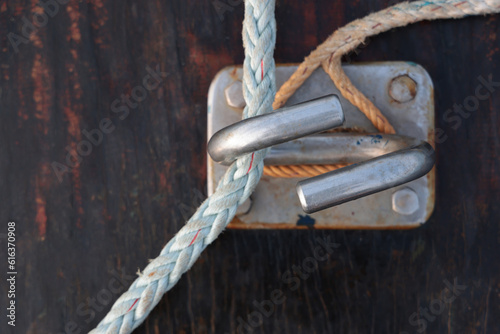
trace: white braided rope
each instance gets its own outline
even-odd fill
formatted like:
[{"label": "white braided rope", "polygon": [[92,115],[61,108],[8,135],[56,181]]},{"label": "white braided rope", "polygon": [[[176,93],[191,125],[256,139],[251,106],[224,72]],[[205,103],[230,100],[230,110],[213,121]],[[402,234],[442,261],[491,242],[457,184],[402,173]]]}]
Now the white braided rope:
[{"label": "white braided rope", "polygon": [[[118,333],[123,334],[131,332],[141,324],[167,291],[173,287],[184,273],[191,267],[205,248],[217,238],[234,216],[238,206],[248,198],[255,188],[263,172],[263,160],[267,150],[263,150],[242,157],[232,164],[219,184],[214,194],[205,201],[187,223],[167,244],[156,259],[149,264],[123,295],[119,297],[107,315],[91,333]],[[243,82],[244,96],[246,104],[242,118],[247,118],[266,113],[272,110],[272,104],[276,90],[275,83],[275,65],[273,57],[276,35],[276,23],[274,17],[275,0],[245,0],[245,16],[243,24],[243,39],[245,54]]]}]

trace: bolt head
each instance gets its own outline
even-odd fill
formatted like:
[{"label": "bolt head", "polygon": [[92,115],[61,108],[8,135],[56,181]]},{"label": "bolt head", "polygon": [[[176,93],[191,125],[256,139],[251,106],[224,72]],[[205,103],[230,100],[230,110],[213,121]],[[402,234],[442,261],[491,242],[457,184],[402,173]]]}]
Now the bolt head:
[{"label": "bolt head", "polygon": [[412,189],[408,188],[404,188],[399,190],[398,190],[393,194],[392,199],[392,207],[394,211],[400,214],[405,215],[410,215],[416,212],[419,208],[419,202],[418,195]]},{"label": "bolt head", "polygon": [[237,80],[228,85],[225,90],[225,96],[227,104],[231,107],[238,109],[243,109],[246,105],[246,103],[243,96],[242,83],[241,81]]},{"label": "bolt head", "polygon": [[391,98],[397,102],[402,103],[406,103],[412,101],[415,97],[417,93],[417,83],[407,75],[402,75],[393,79],[390,84],[389,89],[389,94]]}]

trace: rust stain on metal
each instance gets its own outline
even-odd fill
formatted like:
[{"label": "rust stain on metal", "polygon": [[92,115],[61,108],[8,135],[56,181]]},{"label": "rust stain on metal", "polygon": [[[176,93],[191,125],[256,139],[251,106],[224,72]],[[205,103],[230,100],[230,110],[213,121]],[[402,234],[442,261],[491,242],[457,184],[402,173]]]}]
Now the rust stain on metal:
[{"label": "rust stain on metal", "polygon": [[46,212],[46,202],[40,190],[40,186],[38,176],[36,179],[35,195],[36,213],[35,222],[37,226],[38,230],[38,234],[41,240],[45,240],[46,230],[47,217]]},{"label": "rust stain on metal", "polygon": [[[68,41],[72,40],[76,42],[80,42],[81,38],[81,34],[79,26],[80,11],[79,13],[78,8],[73,8],[73,4],[68,3],[67,7],[66,5],[66,10],[70,18],[71,23],[70,28],[69,35],[68,33],[67,39]],[[77,57],[74,53],[73,56],[75,60]]]},{"label": "rust stain on metal", "polygon": [[51,86],[51,77],[49,74],[49,70],[45,62],[40,54],[36,54],[31,74],[34,83],[33,98],[35,105],[35,117],[38,119],[43,121],[41,125],[43,134],[47,136],[48,130],[48,125],[50,118],[50,110],[52,107],[52,103],[50,94]]},{"label": "rust stain on metal", "polygon": [[[76,63],[67,63],[66,66],[68,77],[63,103],[63,111],[68,123],[68,132],[70,136],[69,143],[69,147],[71,151],[75,152],[77,148],[77,144],[81,141],[80,116],[83,111],[83,104],[81,100],[83,97],[83,91],[80,84]],[[69,42],[73,41],[70,51],[72,57],[76,62],[78,53],[76,47],[81,41],[81,35],[79,26],[80,13],[73,3],[68,3],[66,10],[70,18],[70,25],[66,40]],[[83,228],[81,218],[84,212],[82,204],[82,199],[81,190],[82,188],[80,168],[80,161],[71,169],[71,174],[73,183],[74,203],[76,214],[76,224],[77,228]]]},{"label": "rust stain on metal", "polygon": [[[437,160],[435,165],[430,172],[426,175],[427,181],[427,187],[429,194],[426,205],[426,215],[425,220],[427,221],[430,217],[434,211],[436,198],[436,189],[435,185],[436,181],[436,172]],[[436,151],[435,138],[435,113],[427,113],[428,131],[427,141]],[[425,87],[430,93],[430,97],[426,107],[429,110],[434,110],[435,101],[434,100],[434,90],[431,82],[429,87]]]},{"label": "rust stain on metal", "polygon": [[[97,29],[104,26],[108,19],[108,13],[106,8],[105,8],[102,0],[91,0],[90,3],[92,6],[96,8],[95,12],[96,16],[96,18],[91,21],[91,24],[94,29]],[[98,36],[97,42],[102,42]]]},{"label": "rust stain on metal", "polygon": [[237,66],[234,66],[232,71],[231,71],[229,75],[230,75],[230,77],[234,80],[241,80],[240,76],[238,74],[238,69],[241,67]]},{"label": "rust stain on metal", "polygon": [[[233,229],[241,230],[254,229],[302,229],[304,230],[312,228],[309,226],[303,225],[299,225],[287,223],[273,223],[273,224],[257,222],[245,223],[236,216],[226,228]],[[356,225],[344,224],[340,223],[335,225],[323,225],[319,228],[326,230],[336,230],[340,229],[353,230],[363,229],[372,230],[406,230],[413,229],[421,225],[418,224],[409,225],[393,226],[383,226],[379,224],[369,225]]]}]

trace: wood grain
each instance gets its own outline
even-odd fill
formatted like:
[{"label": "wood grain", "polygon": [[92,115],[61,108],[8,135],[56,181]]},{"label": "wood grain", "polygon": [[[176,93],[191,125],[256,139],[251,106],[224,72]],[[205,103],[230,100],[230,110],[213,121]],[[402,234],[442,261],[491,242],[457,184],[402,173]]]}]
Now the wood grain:
[{"label": "wood grain", "polygon": [[[0,57],[0,217],[5,234],[8,220],[17,221],[18,241],[17,328],[9,328],[3,315],[0,324],[0,333],[85,333],[95,326],[134,277],[186,221],[203,197],[206,178],[206,96],[211,79],[224,66],[242,63],[241,28],[243,9],[242,1],[219,0],[229,7],[220,17],[212,1],[103,0],[69,1],[15,52],[7,33],[22,35],[23,19],[42,12],[36,1],[7,0],[0,3],[1,52]],[[496,88],[469,116],[450,122],[446,111],[475,93],[480,76],[500,82],[499,15],[418,24],[374,37],[352,61],[407,60],[422,64],[435,80],[437,124],[448,138],[438,146],[436,211],[424,227],[409,231],[227,230],[164,298],[136,333],[233,333],[254,312],[255,333],[415,333],[425,325],[425,333],[499,333],[500,217],[500,129],[500,88]],[[278,63],[298,62],[336,28],[388,5],[390,1],[319,1],[279,0],[277,8],[278,36],[275,56]],[[102,119],[110,119],[114,129],[59,181],[52,167],[53,162],[65,163],[66,155],[86,139],[83,130],[99,129]],[[169,75],[136,106],[132,100],[128,115],[111,106],[116,99],[132,94],[156,65]],[[329,237],[341,246],[294,284],[282,279],[314,254],[318,241]],[[455,281],[465,287],[435,315],[423,309],[439,306],[440,293]],[[284,301],[260,320],[253,303],[271,299],[276,288]],[[2,280],[0,298],[5,306],[7,286]],[[6,254],[3,239],[0,254]]]}]

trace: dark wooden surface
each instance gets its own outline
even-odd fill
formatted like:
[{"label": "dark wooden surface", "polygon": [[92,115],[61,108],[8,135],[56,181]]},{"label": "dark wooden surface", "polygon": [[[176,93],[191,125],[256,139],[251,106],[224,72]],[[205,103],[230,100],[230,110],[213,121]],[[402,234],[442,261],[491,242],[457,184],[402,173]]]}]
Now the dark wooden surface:
[{"label": "dark wooden surface", "polygon": [[[87,333],[105,314],[124,287],[117,285],[114,277],[121,276],[127,286],[138,268],[143,268],[184,223],[205,193],[206,170],[206,95],[211,80],[223,66],[242,63],[241,26],[244,4],[234,0],[230,10],[219,16],[212,1],[118,1],[69,1],[15,53],[7,35],[10,31],[20,35],[24,16],[31,20],[38,1],[1,0],[0,7],[1,52],[0,57],[0,217],[3,234],[9,219],[17,222],[17,327],[7,327],[5,313],[7,286],[2,280],[0,333]],[[218,333],[235,332],[239,322],[257,309],[252,302],[270,299],[273,290],[281,289],[285,300],[255,329],[256,333],[416,333],[425,327],[425,333],[499,333],[500,179],[500,87],[458,126],[443,119],[445,111],[475,94],[479,75],[500,82],[500,16],[488,16],[413,25],[374,37],[353,61],[406,60],[421,63],[435,80],[437,123],[448,139],[438,145],[436,210],[425,226],[411,231],[330,231],[312,230],[270,231],[228,230],[204,252],[195,265],[162,300],[136,333]],[[278,63],[298,62],[336,28],[396,1],[277,1],[278,36],[275,57]],[[59,182],[51,165],[54,161],[64,163],[68,145],[73,148],[84,138],[81,130],[96,129],[103,118],[110,118],[116,128]],[[170,75],[123,119],[109,107],[113,101],[142,83],[147,67],[157,67]],[[281,276],[312,255],[318,238],[332,237],[340,246],[292,291]],[[460,285],[455,299],[434,316],[423,309],[438,305],[441,292],[447,288],[446,281]],[[5,239],[0,240],[3,267],[7,272]]]}]

